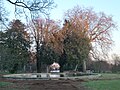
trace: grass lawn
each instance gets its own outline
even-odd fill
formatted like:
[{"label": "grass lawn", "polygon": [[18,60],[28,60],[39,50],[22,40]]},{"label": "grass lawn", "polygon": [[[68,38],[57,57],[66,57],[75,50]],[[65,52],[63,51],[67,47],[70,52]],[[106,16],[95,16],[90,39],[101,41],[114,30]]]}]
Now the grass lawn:
[{"label": "grass lawn", "polygon": [[99,80],[97,81],[89,81],[84,83],[85,86],[89,88],[91,89],[89,90],[120,90],[120,80]]},{"label": "grass lawn", "polygon": [[6,82],[0,82],[0,87],[3,87],[8,86],[13,84],[14,83]]},{"label": "grass lawn", "polygon": [[14,84],[16,83],[8,82],[0,82],[0,90],[29,90],[27,86],[22,86]]},{"label": "grass lawn", "polygon": [[111,74],[113,73],[110,74],[104,73],[100,75],[103,75],[99,78],[102,79],[120,79],[120,74],[113,74],[115,73]]},{"label": "grass lawn", "polygon": [[[82,83],[91,90],[120,90],[120,74],[102,74],[102,76],[97,80],[90,80],[86,82]],[[100,79],[100,80],[99,81],[99,79]]]}]

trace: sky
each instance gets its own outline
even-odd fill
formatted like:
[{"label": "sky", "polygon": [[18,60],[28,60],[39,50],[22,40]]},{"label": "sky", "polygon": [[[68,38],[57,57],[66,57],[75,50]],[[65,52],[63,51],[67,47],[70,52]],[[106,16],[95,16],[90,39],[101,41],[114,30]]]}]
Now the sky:
[{"label": "sky", "polygon": [[[54,1],[57,6],[57,7],[51,10],[50,12],[51,14],[50,13],[50,18],[56,20],[63,20],[64,16],[64,13],[69,9],[71,9],[78,5],[78,6],[85,7],[90,7],[90,8],[92,7],[95,12],[104,12],[105,14],[113,16],[113,19],[116,24],[117,24],[118,28],[118,30],[112,32],[112,36],[114,43],[112,47],[112,51],[111,49],[110,54],[116,54],[120,55],[120,48],[119,43],[120,45],[119,41],[120,37],[120,9],[119,11],[120,7],[119,9],[120,5],[120,0],[54,0]],[[6,6],[8,10],[9,9],[11,11],[13,10],[11,6]],[[10,11],[11,15],[11,19],[13,18],[13,14],[15,13],[11,12]]]},{"label": "sky", "polygon": [[109,53],[110,55],[112,54],[116,54],[120,55],[120,40],[119,42],[120,36],[120,0],[54,0],[57,5],[57,7],[52,10],[51,11],[50,18],[56,20],[63,20],[64,16],[64,13],[69,9],[71,9],[78,5],[78,6],[85,7],[90,7],[90,8],[92,7],[95,12],[103,12],[108,15],[112,16],[114,21],[117,25],[118,26],[116,31],[115,29],[112,33],[112,36],[114,43],[112,47],[112,49]]}]

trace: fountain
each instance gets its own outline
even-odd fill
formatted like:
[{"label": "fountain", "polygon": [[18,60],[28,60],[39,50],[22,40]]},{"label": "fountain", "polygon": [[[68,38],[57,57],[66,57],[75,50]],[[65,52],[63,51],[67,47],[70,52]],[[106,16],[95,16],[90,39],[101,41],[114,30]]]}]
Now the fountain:
[{"label": "fountain", "polygon": [[16,79],[40,79],[44,80],[42,79],[46,80],[47,78],[47,80],[52,79],[58,79],[56,80],[61,79],[96,79],[102,75],[98,74],[90,73],[76,72],[71,72],[73,73],[69,72],[60,73],[60,69],[59,71],[60,67],[60,65],[58,63],[54,62],[54,63],[50,65],[50,69],[49,73],[31,73],[19,74],[15,74],[3,75],[3,78]]},{"label": "fountain", "polygon": [[58,63],[54,62],[54,63],[50,65],[50,74],[51,72],[50,77],[60,77],[60,73],[59,75],[60,71],[59,68],[60,70],[60,65]]}]

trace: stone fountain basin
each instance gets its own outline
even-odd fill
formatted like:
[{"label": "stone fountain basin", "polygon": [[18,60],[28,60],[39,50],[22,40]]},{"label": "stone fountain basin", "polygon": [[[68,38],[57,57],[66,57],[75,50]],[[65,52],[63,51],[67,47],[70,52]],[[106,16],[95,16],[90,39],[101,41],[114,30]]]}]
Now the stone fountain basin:
[{"label": "stone fountain basin", "polygon": [[[77,79],[97,79],[102,75],[100,74],[91,75],[85,76],[68,76],[64,73],[27,73],[23,74],[15,74],[3,75],[3,78],[16,79],[44,79],[44,80],[48,79],[46,80],[51,79],[74,79],[72,80]],[[62,78],[61,76],[62,74]]]},{"label": "stone fountain basin", "polygon": [[28,73],[26,74],[15,74],[3,75],[3,78],[14,78],[18,79],[16,78],[21,79],[33,79],[46,78],[55,78],[60,77],[60,74],[57,74],[53,73],[55,74],[49,73]]}]

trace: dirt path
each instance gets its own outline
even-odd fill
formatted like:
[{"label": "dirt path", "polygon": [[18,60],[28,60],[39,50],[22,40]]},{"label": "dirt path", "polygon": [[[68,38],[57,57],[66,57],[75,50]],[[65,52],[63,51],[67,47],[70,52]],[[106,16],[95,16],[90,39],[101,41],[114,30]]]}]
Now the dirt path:
[{"label": "dirt path", "polygon": [[0,82],[9,82],[13,83],[13,84],[6,86],[2,86],[1,85],[0,90],[86,90],[84,86],[82,86],[81,82],[83,81],[79,80],[13,80],[0,78]]}]

